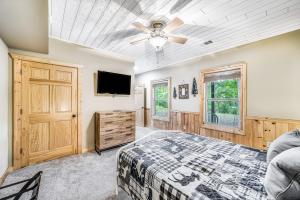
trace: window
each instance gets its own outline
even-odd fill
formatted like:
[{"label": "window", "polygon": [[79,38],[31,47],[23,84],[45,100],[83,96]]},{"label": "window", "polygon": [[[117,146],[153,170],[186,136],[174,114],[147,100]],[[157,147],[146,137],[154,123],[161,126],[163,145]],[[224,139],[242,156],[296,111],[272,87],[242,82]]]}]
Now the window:
[{"label": "window", "polygon": [[246,64],[238,64],[236,65],[229,66],[218,68],[212,68],[202,71],[201,75],[202,79],[202,84],[201,107],[203,115],[202,120],[202,125],[207,128],[215,129],[223,131],[238,133],[243,133],[244,127],[244,122],[246,110],[245,108],[246,90],[245,92],[246,80]]},{"label": "window", "polygon": [[169,121],[170,103],[170,79],[168,78],[169,79],[164,79],[152,81],[151,87],[152,89],[152,107],[151,105],[152,111],[152,118],[155,119],[167,121]]}]

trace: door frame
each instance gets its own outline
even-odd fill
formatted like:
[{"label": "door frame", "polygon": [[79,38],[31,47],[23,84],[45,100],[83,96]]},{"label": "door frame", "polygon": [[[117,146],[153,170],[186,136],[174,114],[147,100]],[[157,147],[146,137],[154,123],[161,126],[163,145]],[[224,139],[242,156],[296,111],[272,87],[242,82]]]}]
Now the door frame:
[{"label": "door frame", "polygon": [[134,87],[134,91],[136,88],[137,87],[143,87],[144,96],[144,100],[143,104],[144,102],[143,111],[143,127],[147,126],[146,125],[146,89],[145,84],[136,84]]},{"label": "door frame", "polygon": [[40,58],[11,53],[8,54],[12,60],[12,92],[12,113],[12,144],[13,148],[12,149],[12,160],[13,170],[18,169],[22,167],[22,151],[22,114],[23,110],[22,103],[22,91],[21,87],[22,83],[22,61],[29,61],[62,66],[64,67],[77,68],[77,147],[74,154],[81,154],[82,152],[82,91],[82,70],[83,66],[81,65],[67,63],[54,60],[46,58]]}]

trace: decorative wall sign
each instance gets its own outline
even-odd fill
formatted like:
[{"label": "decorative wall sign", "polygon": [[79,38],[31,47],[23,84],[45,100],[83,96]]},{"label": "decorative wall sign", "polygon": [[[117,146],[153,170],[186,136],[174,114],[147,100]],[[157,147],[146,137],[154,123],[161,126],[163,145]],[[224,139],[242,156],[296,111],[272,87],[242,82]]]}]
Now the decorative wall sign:
[{"label": "decorative wall sign", "polygon": [[174,85],[173,94],[173,98],[176,99],[177,95],[176,87]]},{"label": "decorative wall sign", "polygon": [[178,86],[179,88],[179,99],[188,99],[189,97],[189,84],[183,84]]},{"label": "decorative wall sign", "polygon": [[192,92],[192,93],[194,96],[194,97],[198,94],[198,90],[197,83],[195,78],[193,78]]}]

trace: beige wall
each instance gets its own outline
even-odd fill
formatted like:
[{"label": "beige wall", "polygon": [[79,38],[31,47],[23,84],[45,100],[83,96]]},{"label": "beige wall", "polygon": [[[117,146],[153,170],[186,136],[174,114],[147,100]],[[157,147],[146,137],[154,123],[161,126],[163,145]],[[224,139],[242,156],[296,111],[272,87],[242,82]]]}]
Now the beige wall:
[{"label": "beige wall", "polygon": [[[49,57],[58,60],[71,63],[80,64],[84,66],[82,72],[82,105],[83,149],[92,148],[94,147],[94,112],[102,110],[125,109],[133,109],[133,95],[127,96],[95,96],[94,91],[94,74],[99,70],[128,74],[133,75],[133,62],[122,61],[112,58],[102,56],[92,52],[85,48],[56,40],[50,38],[49,43],[49,55],[39,54],[34,53],[15,50],[10,50],[10,52],[15,52],[33,56],[45,57]],[[134,76],[132,76],[132,83],[134,83]]]},{"label": "beige wall", "polygon": [[8,167],[9,142],[8,136],[9,134],[9,116],[8,112],[9,102],[9,81],[8,76],[9,78],[8,61],[9,63],[8,56],[8,49],[4,42],[3,42],[1,38],[0,39],[0,98],[0,132],[0,177],[3,176]]},{"label": "beige wall", "polygon": [[[250,116],[263,116],[281,118],[300,119],[300,86],[299,82],[300,72],[300,30],[257,42],[211,55],[200,58],[192,63],[182,64],[142,74],[136,76],[136,83],[145,84],[147,88],[147,107],[150,107],[150,100],[149,89],[151,80],[172,76],[172,92],[173,86],[177,86],[182,83],[189,83],[191,89],[193,76],[199,81],[199,76],[201,69],[234,63],[242,61],[247,63],[248,67],[247,71],[248,75],[247,80],[247,114]],[[172,99],[172,110],[199,112],[200,103],[198,94],[195,98],[191,94],[188,100]]]}]

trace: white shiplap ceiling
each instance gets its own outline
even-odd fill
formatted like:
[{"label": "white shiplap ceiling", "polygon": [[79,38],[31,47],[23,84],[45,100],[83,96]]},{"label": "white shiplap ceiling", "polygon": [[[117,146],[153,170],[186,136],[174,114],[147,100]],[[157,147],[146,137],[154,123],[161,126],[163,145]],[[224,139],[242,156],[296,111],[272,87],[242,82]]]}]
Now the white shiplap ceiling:
[{"label": "white shiplap ceiling", "polygon": [[[50,37],[74,43],[84,46],[107,51],[124,56],[133,58],[135,61],[135,69],[136,73],[140,73],[180,62],[186,60],[216,52],[267,38],[295,30],[300,29],[300,0],[50,0]],[[160,55],[158,64],[155,51],[148,42],[138,45],[132,45],[128,43],[135,35],[141,33],[130,26],[131,23],[138,21],[146,25],[153,19],[162,19],[169,21],[175,17],[180,17],[186,24],[172,33],[188,37],[187,43],[183,45],[171,43],[167,43],[164,47],[164,54]],[[214,43],[205,46],[203,43],[210,40]]]}]

